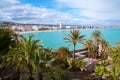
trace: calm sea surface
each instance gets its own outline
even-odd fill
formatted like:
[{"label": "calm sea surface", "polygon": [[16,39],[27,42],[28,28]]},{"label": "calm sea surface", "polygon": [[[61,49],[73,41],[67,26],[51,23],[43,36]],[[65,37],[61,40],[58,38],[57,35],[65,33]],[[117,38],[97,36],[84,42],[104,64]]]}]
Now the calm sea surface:
[{"label": "calm sea surface", "polygon": [[[43,46],[46,47],[52,48],[53,50],[58,49],[58,48],[63,46],[65,47],[69,47],[70,50],[74,49],[73,48],[72,44],[69,43],[64,40],[64,39],[66,36],[66,34],[69,34],[70,30],[57,30],[59,31],[55,30],[57,31],[50,31],[36,32],[23,34],[27,39],[28,37],[28,35],[34,35],[34,37],[32,38],[41,40]],[[110,44],[111,45],[115,45],[116,43],[116,42],[120,41],[120,28],[107,28],[105,29],[99,29],[101,32],[103,36],[103,38],[105,38]],[[80,32],[81,30],[81,34],[86,35],[85,38],[90,39],[91,37],[91,33],[96,29],[81,29]],[[79,49],[83,47],[83,45],[79,44],[76,46],[76,49]]]}]

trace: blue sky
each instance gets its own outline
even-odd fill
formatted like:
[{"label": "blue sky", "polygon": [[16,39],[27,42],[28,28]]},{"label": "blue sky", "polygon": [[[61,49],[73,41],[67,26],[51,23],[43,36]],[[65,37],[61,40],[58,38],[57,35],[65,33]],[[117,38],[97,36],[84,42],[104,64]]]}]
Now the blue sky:
[{"label": "blue sky", "polygon": [[0,3],[0,21],[9,21],[23,23],[27,23],[44,24],[58,24],[61,22],[63,22],[63,24],[67,24],[82,25],[109,25],[114,26],[112,25],[119,26],[120,24],[120,0],[1,0]]}]

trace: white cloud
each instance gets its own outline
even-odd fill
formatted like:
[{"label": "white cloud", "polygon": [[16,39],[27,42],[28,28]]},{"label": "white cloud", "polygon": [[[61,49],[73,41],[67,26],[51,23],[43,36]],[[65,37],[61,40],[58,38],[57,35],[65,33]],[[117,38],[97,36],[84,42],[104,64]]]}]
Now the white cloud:
[{"label": "white cloud", "polygon": [[118,0],[113,0],[115,1],[109,0],[53,0],[57,2],[57,4],[55,4],[55,6],[62,9],[62,8],[65,8],[69,9],[69,10],[62,12],[62,10],[61,11],[45,7],[36,7],[31,4],[21,3],[20,0],[1,0],[0,3],[0,20],[11,21],[23,23],[31,23],[48,24],[59,24],[60,20],[61,21],[66,24],[108,24],[106,25],[111,24],[110,20],[120,20],[120,8],[119,10],[120,1]]},{"label": "white cloud", "polygon": [[0,8],[4,8],[9,7],[13,5],[19,4],[19,1],[17,0],[0,0]]},{"label": "white cloud", "polygon": [[55,1],[59,3],[57,4],[60,4],[64,7],[79,9],[80,11],[78,13],[78,17],[79,15],[83,16],[99,20],[107,20],[112,19],[110,20],[116,19],[114,20],[119,19],[120,19],[120,8],[119,10],[120,1],[118,0],[56,0]]},{"label": "white cloud", "polygon": [[5,3],[10,5],[8,6],[9,5],[5,6],[5,5],[0,7],[0,20],[15,21],[15,22],[28,23],[38,23],[45,24],[43,23],[50,24],[57,24],[61,21],[68,21],[72,19],[72,17],[69,13],[65,12],[65,13],[59,11],[53,10],[55,9],[51,9],[44,7],[37,7],[33,6],[30,4],[22,4],[17,0],[12,0],[14,1],[10,0],[2,0],[2,3],[0,3],[1,4]]}]

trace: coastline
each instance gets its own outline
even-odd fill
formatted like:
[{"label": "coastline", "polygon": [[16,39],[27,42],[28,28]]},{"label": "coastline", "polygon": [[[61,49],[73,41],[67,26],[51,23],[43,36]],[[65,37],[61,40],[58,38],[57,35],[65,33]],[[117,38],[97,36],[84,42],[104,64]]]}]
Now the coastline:
[{"label": "coastline", "polygon": [[[32,31],[15,31],[15,33],[20,34],[32,33],[45,32],[50,32],[57,31],[68,30],[72,30],[70,29],[58,29],[56,30],[44,30]],[[86,30],[84,29],[76,29],[79,30]],[[89,29],[88,27],[87,29]]]},{"label": "coastline", "polygon": [[[49,32],[58,31],[62,31],[63,29],[59,30],[45,30],[33,31],[15,31],[15,33],[20,34],[32,33],[43,32]],[[66,29],[64,30],[68,30],[70,29]]]},{"label": "coastline", "polygon": [[[72,29],[38,30],[38,31],[36,30],[36,31],[15,31],[15,33],[17,33],[17,34],[26,34],[26,33],[38,33],[38,32],[53,32],[53,31],[71,30]],[[86,29],[103,29],[103,28],[84,28],[84,29],[77,29],[77,30],[86,30]],[[106,29],[104,28],[104,29]]]}]

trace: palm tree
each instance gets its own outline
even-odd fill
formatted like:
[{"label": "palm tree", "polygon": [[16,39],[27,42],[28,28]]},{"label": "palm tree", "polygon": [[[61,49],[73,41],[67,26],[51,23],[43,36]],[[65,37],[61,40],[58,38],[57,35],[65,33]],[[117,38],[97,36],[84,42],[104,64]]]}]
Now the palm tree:
[{"label": "palm tree", "polygon": [[51,55],[51,50],[49,53],[49,50],[45,49],[41,49],[43,50],[39,50],[36,55],[35,63],[35,67],[37,68],[35,68],[38,75],[38,79],[41,80],[45,79],[44,78],[43,74],[48,70],[46,69],[50,69],[50,67],[51,67],[49,62],[51,61],[49,60],[53,60],[52,59],[50,55]]},{"label": "palm tree", "polygon": [[78,30],[74,30],[74,29],[70,31],[70,34],[66,35],[66,39],[65,37],[64,39],[73,44],[74,47],[73,52],[73,59],[75,59],[75,52],[76,44],[78,43],[82,43],[85,39],[84,40],[85,35],[81,35],[80,31]]},{"label": "palm tree", "polygon": [[82,43],[85,39],[84,40],[85,35],[81,35],[80,30],[74,30],[74,29],[70,31],[70,34],[66,35],[66,39],[65,37],[64,39],[73,44],[74,49],[73,50],[73,63],[72,61],[73,65],[73,68],[75,73],[74,74],[74,79],[76,76],[75,63],[74,64],[75,58],[75,52],[76,44],[78,43]]},{"label": "palm tree", "polygon": [[15,34],[11,29],[7,28],[0,28],[0,76],[3,75],[5,75],[9,70],[11,66],[9,65],[12,64],[8,62],[4,59],[5,55],[6,57],[9,51],[10,51],[10,47],[15,47],[16,45],[15,40],[13,40],[13,35]]},{"label": "palm tree", "polygon": [[112,47],[108,50],[110,50],[110,55],[112,59],[111,64],[111,65],[112,66],[108,67],[109,75],[110,80],[119,80],[120,78],[120,46],[119,42],[116,46]]},{"label": "palm tree", "polygon": [[[2,59],[3,60],[0,64],[0,76],[1,80],[6,80],[4,79],[5,75],[7,75],[13,66],[11,64],[12,62],[8,60],[10,59],[6,59],[6,57],[5,56],[7,55],[3,56]],[[12,74],[12,73],[11,72],[11,74]]]},{"label": "palm tree", "polygon": [[[14,77],[15,79],[20,80],[20,78],[21,70],[20,70],[23,65],[24,60],[23,59],[22,51],[20,49],[18,45],[17,44],[15,48],[13,48],[11,47],[9,51],[6,55],[2,57],[3,61],[2,60],[0,68],[3,68],[4,72],[5,70],[6,75],[10,75],[9,72],[10,71],[12,70],[14,72],[12,72],[10,77],[14,78],[13,77],[12,75],[16,74],[14,75],[17,77]],[[2,73],[3,75],[3,72]],[[4,75],[5,75],[5,74],[4,73]]]},{"label": "palm tree", "polygon": [[98,30],[96,30],[92,32],[92,38],[95,42],[96,45],[98,45],[102,37],[102,33]]},{"label": "palm tree", "polygon": [[108,75],[109,75],[110,80],[119,80],[120,78],[120,70],[114,66],[111,66],[113,67],[109,70],[107,71],[109,71]]},{"label": "palm tree", "polygon": [[60,66],[59,66],[55,64],[54,66],[54,60],[55,58],[51,55],[53,55],[51,50],[47,48],[48,49],[44,48],[42,49],[40,49],[37,54],[36,56],[35,65],[35,70],[37,74],[38,78],[38,80],[45,80],[43,79],[47,80],[45,79],[50,80],[60,80],[58,79],[62,80],[60,79],[61,77],[62,74],[63,76],[63,72]]},{"label": "palm tree", "polygon": [[104,39],[102,39],[101,42],[102,48],[104,52],[106,52],[109,46],[109,43]]},{"label": "palm tree", "polygon": [[95,58],[98,56],[99,52],[98,53],[99,48],[99,45],[102,38],[102,35],[100,31],[99,30],[95,30],[94,32],[93,30],[92,37],[92,38],[96,48],[96,53],[94,54],[96,54]]},{"label": "palm tree", "polygon": [[120,47],[116,46],[117,47],[113,47],[111,50],[112,62],[116,67],[117,68],[120,70],[119,66],[120,68],[119,62],[120,64]]},{"label": "palm tree", "polygon": [[15,48],[12,48],[11,46],[9,53],[5,56],[4,61],[8,61],[4,63],[10,64],[8,63],[12,64],[8,66],[13,66],[15,69],[17,80],[21,79],[20,78],[20,75],[23,70],[20,69],[24,69],[28,68],[27,74],[29,70],[30,75],[29,78],[30,80],[33,79],[33,71],[35,68],[35,64],[36,54],[40,48],[41,46],[40,42],[38,41],[40,40],[33,40],[32,37],[34,36],[30,35],[28,39],[27,39],[21,35],[20,38],[20,39],[18,42],[17,40],[17,44]]},{"label": "palm tree", "polygon": [[102,50],[100,55],[103,60],[104,60],[104,62],[107,57],[107,53],[109,48],[109,44],[105,39],[101,39],[101,42]]},{"label": "palm tree", "polygon": [[30,73],[30,77],[28,78],[33,79],[33,70],[35,67],[35,62],[34,64],[35,59],[34,61],[35,57],[36,53],[37,53],[41,46],[41,44],[39,40],[35,40],[31,39],[33,38],[33,35],[30,35],[27,40],[24,36],[21,35],[20,38],[21,50],[23,51],[24,55],[23,55],[25,58],[27,67]]},{"label": "palm tree", "polygon": [[[20,80],[21,76],[20,76],[23,71],[23,69],[25,66],[25,62],[23,54],[19,47],[15,47],[17,48],[11,48],[9,52],[5,57],[5,59],[7,62],[8,65],[10,63],[9,67],[10,66],[14,68],[10,68],[14,71],[13,73],[13,77],[15,77],[16,76],[16,78],[14,79]],[[14,75],[15,75],[15,76],[14,76]]]},{"label": "palm tree", "polygon": [[87,56],[90,58],[94,58],[95,54],[94,56],[95,50],[95,45],[94,45],[92,40],[88,40],[84,43],[85,47],[86,49],[87,47],[88,52]]}]

